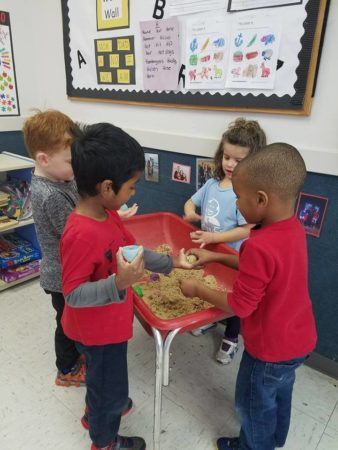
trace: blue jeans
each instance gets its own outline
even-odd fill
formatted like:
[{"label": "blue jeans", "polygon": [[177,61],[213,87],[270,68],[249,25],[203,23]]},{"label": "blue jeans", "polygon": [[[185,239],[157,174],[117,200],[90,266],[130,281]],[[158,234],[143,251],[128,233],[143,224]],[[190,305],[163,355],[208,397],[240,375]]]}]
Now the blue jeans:
[{"label": "blue jeans", "polygon": [[120,426],[121,414],[128,398],[128,380],[127,357],[127,342],[98,346],[86,346],[80,343],[76,342],[76,346],[79,352],[85,354],[87,367],[86,376],[86,406],[88,407],[89,433],[94,444],[98,447],[105,447],[115,440]]},{"label": "blue jeans", "polygon": [[241,425],[240,436],[240,450],[272,450],[285,444],[289,428],[293,385],[295,380],[295,370],[302,364],[306,356],[283,362],[271,363],[262,361],[254,358],[244,351],[237,378],[235,400],[236,410],[239,416]]}]

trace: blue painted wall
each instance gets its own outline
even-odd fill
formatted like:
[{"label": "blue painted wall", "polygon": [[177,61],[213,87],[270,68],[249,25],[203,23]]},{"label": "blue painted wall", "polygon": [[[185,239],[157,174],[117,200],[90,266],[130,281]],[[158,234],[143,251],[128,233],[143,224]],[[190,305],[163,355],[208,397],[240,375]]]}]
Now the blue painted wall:
[{"label": "blue painted wall", "polygon": [[[323,356],[338,362],[338,328],[337,324],[338,318],[338,177],[309,173],[302,191],[312,194],[330,198],[320,238],[308,236],[309,266],[309,286],[314,308],[319,338],[317,352]],[[139,204],[139,214],[163,211],[170,211],[182,216],[184,203],[196,191],[196,157],[189,155],[185,155],[178,152],[174,153],[151,149],[144,149],[150,153],[157,153],[159,157],[160,176],[159,183],[147,182],[142,178],[139,182],[136,195],[133,200]],[[0,151],[8,150],[22,155],[26,154],[21,132],[6,132],[0,134]],[[190,184],[175,182],[171,181],[172,163],[175,162],[192,167]]]}]

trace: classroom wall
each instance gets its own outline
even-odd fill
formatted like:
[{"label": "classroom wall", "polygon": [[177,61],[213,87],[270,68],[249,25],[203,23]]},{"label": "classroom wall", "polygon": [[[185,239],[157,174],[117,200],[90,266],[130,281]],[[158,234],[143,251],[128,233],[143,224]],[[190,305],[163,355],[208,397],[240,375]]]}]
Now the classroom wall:
[{"label": "classroom wall", "polygon": [[[159,184],[141,182],[136,199],[141,205],[141,212],[168,210],[181,214],[184,201],[194,190],[194,180],[191,185],[170,182],[172,160],[193,166],[192,181],[195,175],[195,156],[212,156],[220,136],[226,127],[238,114],[230,112],[169,109],[95,102],[71,101],[67,99],[63,54],[63,44],[61,10],[61,2],[52,0],[36,0],[32,2],[23,2],[19,0],[2,0],[1,9],[10,12],[21,113],[21,117],[0,118],[0,151],[7,150],[24,154],[24,147],[20,130],[25,117],[30,114],[32,108],[53,108],[61,110],[77,120],[85,122],[110,121],[127,130],[140,141],[143,146],[155,150],[160,154],[161,180]],[[338,60],[336,56],[336,43],[338,39],[338,2],[332,0],[312,114],[308,117],[298,117],[282,115],[244,114],[246,118],[258,120],[266,131],[269,142],[286,141],[298,147],[306,161],[309,172],[304,191],[329,197],[329,204],[321,238],[308,237],[310,264],[310,285],[319,333],[318,353],[338,362],[338,329],[336,325],[338,280],[337,254],[338,242],[338,177],[333,175],[338,175],[338,91],[337,87],[338,71]]]}]

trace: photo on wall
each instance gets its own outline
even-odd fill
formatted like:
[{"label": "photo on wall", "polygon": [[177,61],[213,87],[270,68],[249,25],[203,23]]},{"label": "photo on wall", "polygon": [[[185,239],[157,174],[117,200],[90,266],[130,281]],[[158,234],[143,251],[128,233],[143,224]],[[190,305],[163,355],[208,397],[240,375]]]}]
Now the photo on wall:
[{"label": "photo on wall", "polygon": [[191,171],[191,167],[174,162],[172,168],[172,180],[175,181],[185,183],[190,183]]},{"label": "photo on wall", "polygon": [[150,153],[145,153],[145,180],[147,181],[159,183],[159,156],[158,154]]},{"label": "photo on wall", "polygon": [[210,158],[197,158],[196,161],[196,190],[200,189],[209,179],[214,177],[214,173],[215,167],[214,159]]},{"label": "photo on wall", "polygon": [[297,217],[303,225],[307,234],[319,237],[321,232],[326,211],[328,202],[328,198],[320,196],[304,193],[300,193],[296,210],[296,215]]}]

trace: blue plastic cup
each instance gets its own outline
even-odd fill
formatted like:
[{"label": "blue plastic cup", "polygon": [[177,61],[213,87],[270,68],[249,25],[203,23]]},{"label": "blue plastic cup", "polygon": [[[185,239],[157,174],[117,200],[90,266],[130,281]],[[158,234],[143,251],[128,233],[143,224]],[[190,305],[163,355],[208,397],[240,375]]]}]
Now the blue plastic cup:
[{"label": "blue plastic cup", "polygon": [[122,247],[122,252],[124,257],[128,262],[132,262],[137,255],[140,247],[139,245],[128,245],[130,246],[126,246]]}]

